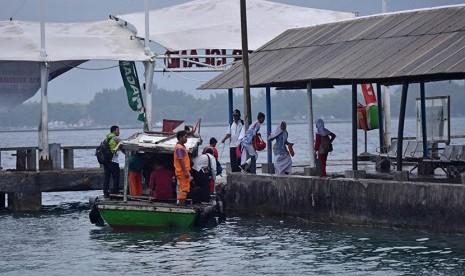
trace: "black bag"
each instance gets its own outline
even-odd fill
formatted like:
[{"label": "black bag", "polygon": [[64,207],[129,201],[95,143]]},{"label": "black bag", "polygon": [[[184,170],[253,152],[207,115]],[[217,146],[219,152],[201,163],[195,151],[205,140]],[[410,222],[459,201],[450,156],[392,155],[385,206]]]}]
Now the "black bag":
[{"label": "black bag", "polygon": [[95,154],[97,158],[97,161],[101,164],[105,164],[111,162],[112,158],[113,158],[113,154],[110,149],[109,143],[109,139],[105,138],[97,148]]},{"label": "black bag", "polygon": [[216,160],[216,165],[217,169],[216,171],[216,175],[221,175],[223,170],[222,166],[218,160]]}]

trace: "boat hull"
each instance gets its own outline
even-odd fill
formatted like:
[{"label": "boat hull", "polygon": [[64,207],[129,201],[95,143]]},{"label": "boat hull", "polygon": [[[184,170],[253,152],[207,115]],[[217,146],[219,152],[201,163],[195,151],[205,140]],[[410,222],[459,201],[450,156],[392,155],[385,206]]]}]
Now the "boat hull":
[{"label": "boat hull", "polygon": [[164,227],[183,228],[188,228],[193,226],[198,215],[198,213],[195,208],[173,206],[159,205],[150,203],[144,204],[140,203],[122,202],[103,202],[101,203],[97,203],[97,207],[102,218],[114,229],[126,230],[137,229],[166,228]]}]

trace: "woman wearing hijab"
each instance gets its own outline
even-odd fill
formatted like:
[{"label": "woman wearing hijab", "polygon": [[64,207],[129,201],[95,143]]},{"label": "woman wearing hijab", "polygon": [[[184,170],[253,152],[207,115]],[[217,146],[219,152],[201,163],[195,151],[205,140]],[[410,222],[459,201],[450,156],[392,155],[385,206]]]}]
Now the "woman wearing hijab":
[{"label": "woman wearing hijab", "polygon": [[273,147],[275,158],[275,166],[276,174],[290,174],[292,169],[292,160],[289,152],[287,148],[287,145],[293,146],[293,143],[288,142],[288,134],[287,129],[286,131],[287,126],[286,122],[282,121],[275,131],[269,136],[269,141],[276,140],[276,142]]},{"label": "woman wearing hijab", "polygon": [[321,176],[326,176],[326,164],[328,153],[332,151],[332,143],[336,137],[336,135],[324,127],[324,122],[321,118],[316,121],[316,126],[317,132],[316,130],[315,145],[315,151],[319,160],[321,164]]}]

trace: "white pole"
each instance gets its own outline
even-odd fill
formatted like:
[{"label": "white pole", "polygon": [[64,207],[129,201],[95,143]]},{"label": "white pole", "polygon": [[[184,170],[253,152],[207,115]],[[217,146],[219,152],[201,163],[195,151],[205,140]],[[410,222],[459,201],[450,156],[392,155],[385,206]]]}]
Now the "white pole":
[{"label": "white pole", "polygon": [[[145,78],[145,86],[144,90],[145,98],[145,111],[148,131],[152,131],[152,92],[151,87],[152,87],[155,63],[155,61],[152,60],[144,62],[145,72],[144,76]],[[152,58],[153,54],[149,46],[150,38],[150,34],[149,29],[150,25],[149,8],[149,0],[145,0],[144,5],[145,3],[145,38],[144,40],[145,54]]]},{"label": "white pole", "polygon": [[[387,150],[391,145],[391,122],[390,101],[390,94],[389,87],[385,86],[383,86],[383,102],[384,124],[384,144]],[[385,13],[387,12],[387,0],[382,0],[382,12]]]},{"label": "white pole", "polygon": [[40,54],[43,61],[40,66],[41,88],[41,119],[39,127],[39,158],[43,160],[48,160],[49,158],[48,128],[48,97],[47,93],[48,77],[48,66],[46,60],[45,30],[45,12],[44,1],[46,0],[40,0],[40,27],[41,49]]},{"label": "white pole", "polygon": [[144,42],[145,52],[147,55],[151,54],[151,51],[149,45],[150,36],[149,27],[150,22],[149,13],[149,1],[147,0],[145,0],[145,38]]},{"label": "white pole", "polygon": [[145,79],[145,87],[144,91],[145,95],[145,109],[148,132],[152,130],[152,97],[152,89],[153,77],[154,73],[155,61],[146,61],[145,63],[144,61],[145,73],[144,75]]},{"label": "white pole", "polygon": [[314,137],[313,118],[313,114],[312,93],[312,86],[310,80],[307,85],[308,106],[308,112],[307,116],[308,122],[309,143],[310,155],[310,167],[315,168],[315,160],[314,141]]}]

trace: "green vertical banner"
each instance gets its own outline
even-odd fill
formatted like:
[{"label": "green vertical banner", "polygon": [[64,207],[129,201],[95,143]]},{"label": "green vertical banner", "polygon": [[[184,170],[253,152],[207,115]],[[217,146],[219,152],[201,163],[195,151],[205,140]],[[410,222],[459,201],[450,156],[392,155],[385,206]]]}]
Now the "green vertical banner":
[{"label": "green vertical banner", "polygon": [[146,123],[145,109],[142,95],[139,83],[136,66],[135,67],[135,62],[131,61],[119,61],[119,67],[126,91],[130,108],[134,111],[139,111],[138,120]]}]

